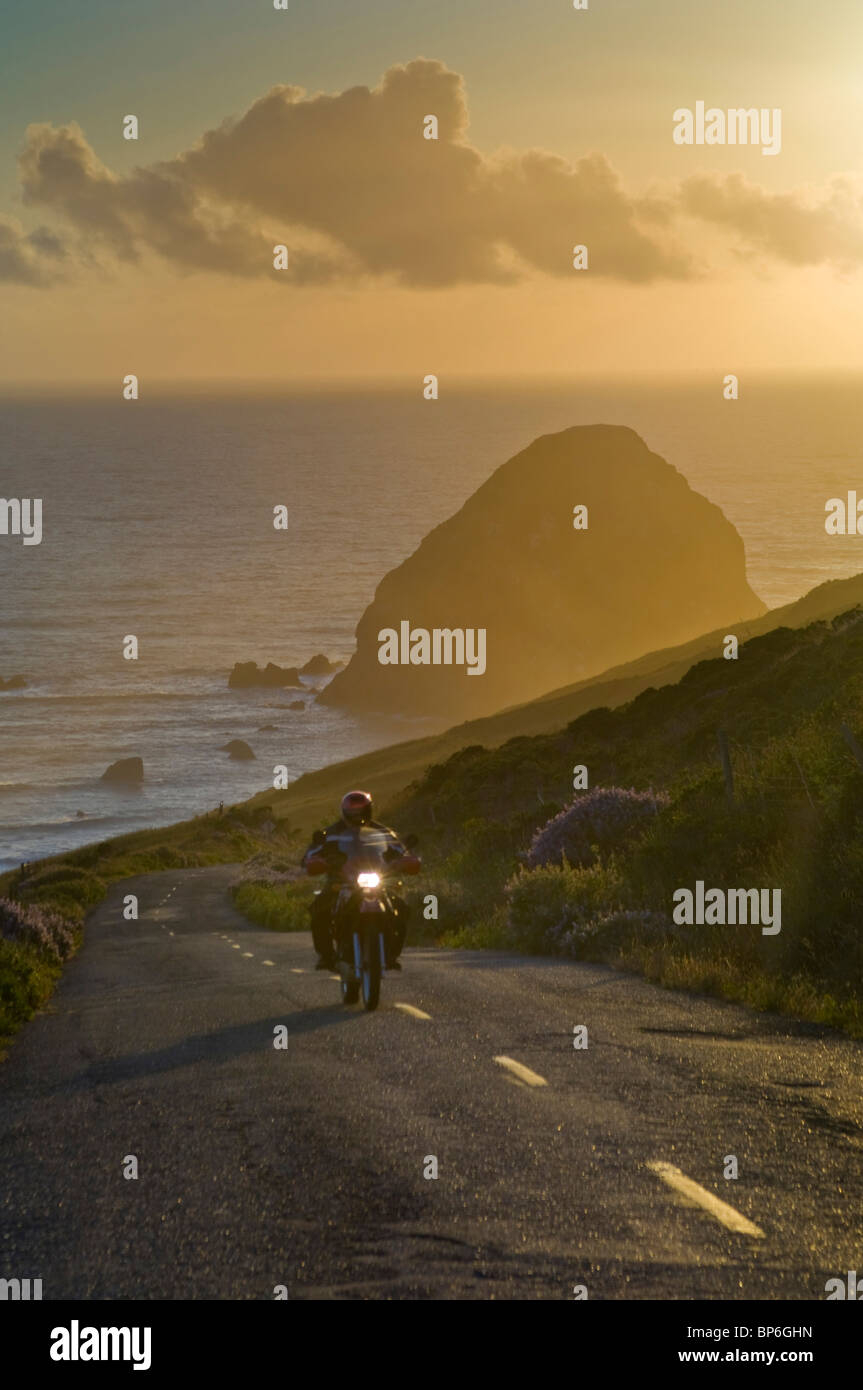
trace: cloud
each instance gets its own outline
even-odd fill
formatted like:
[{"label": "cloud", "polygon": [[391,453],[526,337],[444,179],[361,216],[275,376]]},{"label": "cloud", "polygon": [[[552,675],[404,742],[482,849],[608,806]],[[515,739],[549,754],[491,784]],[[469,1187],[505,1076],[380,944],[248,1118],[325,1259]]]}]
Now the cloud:
[{"label": "cloud", "polygon": [[225,217],[218,209],[207,210],[193,190],[174,175],[169,166],[138,169],[125,178],[114,175],[95,155],[77,124],[56,129],[47,125],[32,125],[19,163],[24,204],[51,209],[74,227],[91,253],[101,250],[123,262],[136,263],[145,249],[156,252],[179,268],[218,271],[239,275],[258,274],[267,247],[238,220]]},{"label": "cloud", "polygon": [[[822,194],[770,193],[738,176],[694,176],[662,193],[638,196],[628,192],[604,155],[592,152],[573,163],[541,149],[484,154],[469,143],[467,102],[462,78],[437,61],[421,59],[388,70],[377,88],[357,86],[336,94],[308,94],[296,86],[275,86],[239,117],[225,122],[175,158],[117,175],[102,163],[78,126],[31,125],[19,164],[24,205],[48,211],[77,238],[77,256],[47,228],[26,236],[17,224],[0,220],[0,277],[30,284],[48,283],[65,255],[65,265],[134,264],[154,254],[181,272],[208,271],[235,277],[273,277],[286,284],[380,281],[421,288],[510,283],[536,273],[573,278],[572,247],[583,242],[590,250],[590,275],[637,283],[698,277],[708,269],[702,237],[692,255],[693,218],[719,229],[738,255],[794,265],[830,264],[843,271],[863,262],[863,195],[854,180],[836,178]],[[288,274],[273,270],[273,246],[284,241],[291,254]],[[423,121],[431,114],[438,119],[439,140],[423,139]]]},{"label": "cloud", "polygon": [[736,232],[743,250],[794,266],[828,264],[845,273],[863,264],[863,188],[858,181],[847,177],[835,177],[820,196],[804,192],[770,193],[736,174],[724,177],[696,176],[683,181],[679,201],[681,209],[689,215]]},{"label": "cloud", "polygon": [[[572,163],[538,149],[485,156],[467,141],[468,112],[462,78],[439,63],[422,59],[389,69],[378,88],[354,87],[337,95],[308,95],[292,85],[273,88],[238,119],[226,121],[177,158],[117,176],[100,161],[78,126],[31,126],[19,164],[25,204],[48,209],[75,229],[90,251],[131,263],[152,251],[179,269],[218,271],[235,276],[272,275],[272,245],[284,241],[292,252],[289,278],[302,284],[342,276],[389,277],[398,283],[419,287],[511,282],[532,270],[571,276],[572,245],[585,242],[592,250],[591,273],[638,282],[690,274],[688,255],[658,240],[656,205],[628,196],[607,160],[598,153]],[[423,139],[423,119],[433,113],[439,120],[439,140]]]},{"label": "cloud", "polygon": [[25,233],[21,225],[16,220],[0,215],[0,282],[37,286],[48,285],[56,276],[56,262],[63,259],[66,253],[62,241],[46,229],[40,227],[29,233]]},{"label": "cloud", "polygon": [[[238,121],[206,134],[198,147],[175,161],[176,173],[201,194],[229,206],[242,205],[280,226],[303,226],[322,233],[350,254],[355,265],[371,274],[393,274],[407,284],[425,286],[507,281],[526,267],[570,275],[572,244],[592,241],[597,251],[596,272],[637,280],[687,273],[687,258],[670,255],[638,227],[638,204],[623,192],[612,168],[600,154],[572,164],[540,150],[486,157],[466,141],[468,114],[462,78],[435,61],[420,60],[389,70],[378,88],[356,87],[337,95],[308,97],[295,87],[274,88]],[[432,113],[439,121],[439,140],[422,139],[423,119]]]}]

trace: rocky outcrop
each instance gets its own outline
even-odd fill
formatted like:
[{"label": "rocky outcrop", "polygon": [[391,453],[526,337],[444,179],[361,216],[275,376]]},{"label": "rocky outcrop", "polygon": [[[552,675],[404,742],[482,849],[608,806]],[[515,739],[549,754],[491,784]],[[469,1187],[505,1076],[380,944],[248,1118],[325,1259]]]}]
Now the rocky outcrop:
[{"label": "rocky outcrop", "polygon": [[238,760],[252,760],[256,758],[255,754],[248,744],[244,740],[236,739],[221,747],[220,751],[224,751],[229,753],[231,759]]},{"label": "rocky outcrop", "polygon": [[326,656],[319,654],[312,657],[304,666],[300,668],[300,674],[314,677],[318,676],[330,674],[334,671],[342,664],[338,662],[331,662]]},{"label": "rocky outcrop", "polygon": [[7,692],[25,688],[27,685],[27,679],[22,675],[18,674],[13,676],[7,680],[0,679],[0,692]]},{"label": "rocky outcrop", "polygon": [[270,662],[265,668],[259,668],[255,662],[235,663],[228,680],[228,686],[232,689],[243,689],[259,687],[270,688],[279,688],[287,686],[300,687],[300,674],[297,668],[282,668]]},{"label": "rocky outcrop", "polygon": [[144,766],[141,757],[131,757],[116,761],[103,773],[100,780],[116,786],[126,787],[140,785],[144,779]]},{"label": "rocky outcrop", "polygon": [[718,507],[693,490],[679,471],[653,452],[634,431],[620,426],[580,426],[540,438],[497,470],[456,515],[434,529],[404,563],[386,575],[356,629],[356,653],[318,697],[322,703],[359,711],[431,717],[442,725],[489,713],[587,678],[653,650],[681,644],[715,628],[764,613],[765,606],[747,585],[743,541]]}]

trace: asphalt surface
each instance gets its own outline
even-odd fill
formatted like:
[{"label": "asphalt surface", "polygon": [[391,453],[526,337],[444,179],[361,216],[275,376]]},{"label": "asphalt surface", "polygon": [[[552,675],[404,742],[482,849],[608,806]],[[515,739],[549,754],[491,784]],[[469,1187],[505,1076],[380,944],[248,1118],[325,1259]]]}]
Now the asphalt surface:
[{"label": "asphalt surface", "polygon": [[[48,1007],[18,1035],[0,1069],[0,1277],[43,1278],[43,1299],[272,1299],[278,1285],[293,1299],[573,1299],[576,1285],[602,1299],[825,1299],[825,1280],[863,1268],[863,1046],[809,1027],[659,988],[601,967],[498,953],[405,949],[403,973],[385,976],[378,1012],[343,1007],[331,976],[315,971],[310,936],[276,934],[248,924],[231,906],[225,889],[233,871],[221,868],[148,875],[119,885],[89,921],[84,948],[68,967]],[[130,891],[140,896],[139,921],[123,920],[122,899]],[[575,1025],[587,1025],[588,1048],[573,1048]],[[137,1158],[138,1179],[123,1177],[128,1155]],[[739,1177],[723,1177],[729,1155],[738,1159]],[[273,1047],[278,1027],[287,1027],[288,1048]]]}]

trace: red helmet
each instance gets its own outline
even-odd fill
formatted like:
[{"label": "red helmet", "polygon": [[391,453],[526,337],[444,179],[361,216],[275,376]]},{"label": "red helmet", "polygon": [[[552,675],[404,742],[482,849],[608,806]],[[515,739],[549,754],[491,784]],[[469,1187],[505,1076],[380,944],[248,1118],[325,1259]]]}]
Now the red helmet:
[{"label": "red helmet", "polygon": [[341,811],[343,820],[350,825],[361,825],[371,820],[373,810],[372,797],[364,791],[351,791],[344,796],[341,803]]}]

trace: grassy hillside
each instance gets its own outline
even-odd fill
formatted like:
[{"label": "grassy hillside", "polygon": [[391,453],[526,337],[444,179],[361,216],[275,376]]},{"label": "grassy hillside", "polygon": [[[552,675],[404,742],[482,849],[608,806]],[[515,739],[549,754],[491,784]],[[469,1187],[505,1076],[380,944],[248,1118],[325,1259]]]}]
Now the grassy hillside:
[{"label": "grassy hillside", "polygon": [[[440,898],[440,922],[452,942],[509,945],[628,964],[664,982],[711,991],[761,1007],[778,1008],[863,1035],[863,773],[844,731],[863,739],[863,612],[855,610],[830,622],[774,631],[744,644],[738,659],[698,662],[676,685],[646,690],[622,708],[596,708],[553,733],[512,739],[498,748],[468,747],[431,768],[396,800],[391,812],[400,826],[421,832]],[[672,920],[674,892],[702,880],[709,887],[782,890],[781,933],[763,936],[758,926],[679,926]],[[662,793],[665,804],[636,826],[620,790],[577,807],[558,825],[555,854],[526,863],[534,834],[573,801],[573,767],[586,765],[590,788],[631,788]],[[728,736],[734,799],[730,800],[717,747],[720,729]]]},{"label": "grassy hillside", "polygon": [[330,819],[346,788],[357,786],[372,790],[381,809],[393,804],[405,786],[419,778],[428,766],[439,763],[462,748],[478,745],[494,748],[513,738],[553,732],[594,707],[619,707],[650,687],[662,687],[677,682],[696,662],[719,655],[726,632],[734,632],[742,642],[781,627],[799,628],[818,620],[830,619],[863,603],[863,574],[851,579],[824,583],[796,602],[770,612],[757,619],[718,630],[679,647],[647,654],[638,660],[613,669],[596,678],[551,692],[541,699],[458,725],[440,734],[392,745],[306,774],[284,793],[263,792],[248,805],[272,803],[275,814],[308,831]]},{"label": "grassy hillside", "polygon": [[[854,923],[863,883],[861,788],[863,776],[839,730],[843,720],[863,734],[863,661],[858,612],[812,626],[863,603],[863,577],[822,585],[797,603],[739,627],[740,660],[721,659],[723,630],[667,652],[653,653],[601,677],[438,735],[394,745],[306,775],[286,792],[266,791],[224,814],[118,837],[0,877],[0,1041],[47,999],[64,960],[76,947],[86,911],[103,897],[109,883],[150,870],[248,860],[259,866],[241,887],[243,910],[271,927],[304,925],[302,893],[284,874],[313,829],[331,818],[347,786],[368,786],[384,816],[422,835],[428,871],[420,890],[438,897],[438,924],[417,918],[414,931],[441,932],[445,940],[569,950],[635,966],[656,978],[791,1010],[856,1030],[860,1026],[861,956]],[[591,787],[663,788],[672,800],[643,842],[604,849],[593,863],[526,874],[519,867],[533,833],[571,799],[573,765],[587,765]],[[786,922],[777,938],[668,932],[670,893],[698,877],[724,883],[731,872],[750,875],[744,886],[783,887]],[[729,735],[736,788],[736,804],[728,807],[716,748],[719,727]]]}]

